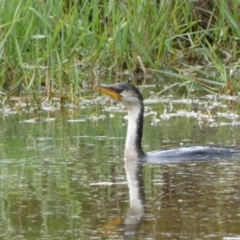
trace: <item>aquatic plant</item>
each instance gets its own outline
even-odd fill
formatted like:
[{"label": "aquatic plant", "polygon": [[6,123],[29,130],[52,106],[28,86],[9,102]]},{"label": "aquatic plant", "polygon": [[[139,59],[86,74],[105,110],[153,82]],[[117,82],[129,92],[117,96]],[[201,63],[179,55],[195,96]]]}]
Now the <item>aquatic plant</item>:
[{"label": "aquatic plant", "polygon": [[45,97],[48,101],[54,96],[58,96],[63,103],[66,99],[75,102],[80,90],[97,83],[100,79],[106,83],[129,79],[144,83],[152,79],[163,86],[172,84],[186,87],[187,91],[204,89],[210,91],[229,90],[229,86],[236,90],[236,85],[239,66],[239,3],[235,1],[216,0],[212,1],[169,1],[165,0],[157,1],[112,1],[101,0],[78,1],[72,0],[27,1],[12,0],[0,2],[0,76],[1,98],[6,99],[13,94],[24,95],[30,95],[33,101],[39,104]]}]

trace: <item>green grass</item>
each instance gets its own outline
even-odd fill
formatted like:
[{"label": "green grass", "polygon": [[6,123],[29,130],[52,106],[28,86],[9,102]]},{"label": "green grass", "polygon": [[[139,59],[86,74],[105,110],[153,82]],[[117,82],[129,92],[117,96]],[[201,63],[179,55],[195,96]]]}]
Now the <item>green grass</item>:
[{"label": "green grass", "polygon": [[[228,90],[227,83],[231,77],[231,83],[237,91],[239,60],[239,3],[235,1],[214,0],[214,7],[209,13],[207,20],[203,20],[197,14],[203,5],[196,6],[197,1],[178,0],[174,1],[163,0],[159,1],[116,1],[96,0],[82,1],[66,0],[52,1],[11,0],[0,3],[0,75],[1,99],[14,95],[24,95],[29,94],[35,102],[40,102],[45,98],[49,99],[53,96],[57,96],[64,100],[75,101],[77,94],[87,81],[89,87],[99,82],[111,83],[124,78],[122,73],[126,71],[130,74],[143,73],[143,81],[145,74],[149,73],[153,74],[153,79],[148,80],[161,84],[158,79],[165,79],[164,85],[184,84],[188,90],[193,89],[217,92],[220,88]],[[201,64],[201,69],[195,66]]]}]

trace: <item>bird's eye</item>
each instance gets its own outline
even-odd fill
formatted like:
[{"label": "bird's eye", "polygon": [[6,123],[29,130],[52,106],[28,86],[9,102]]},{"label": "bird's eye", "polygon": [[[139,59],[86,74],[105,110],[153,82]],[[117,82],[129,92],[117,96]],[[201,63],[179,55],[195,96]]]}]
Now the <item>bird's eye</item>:
[{"label": "bird's eye", "polygon": [[120,94],[125,90],[119,89],[117,90],[118,94]]}]

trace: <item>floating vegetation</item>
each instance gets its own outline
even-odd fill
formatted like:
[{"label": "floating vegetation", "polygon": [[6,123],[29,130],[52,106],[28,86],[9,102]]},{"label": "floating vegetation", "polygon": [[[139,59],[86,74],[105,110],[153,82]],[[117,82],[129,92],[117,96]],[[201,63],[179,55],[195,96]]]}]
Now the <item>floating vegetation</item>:
[{"label": "floating vegetation", "polygon": [[44,118],[36,117],[36,118],[25,120],[24,120],[20,122],[29,123],[37,123],[50,122],[56,120],[55,118]]},{"label": "floating vegetation", "polygon": [[78,119],[71,119],[67,120],[68,122],[75,123],[76,121],[76,123],[88,121],[87,120],[86,118],[80,118]]}]

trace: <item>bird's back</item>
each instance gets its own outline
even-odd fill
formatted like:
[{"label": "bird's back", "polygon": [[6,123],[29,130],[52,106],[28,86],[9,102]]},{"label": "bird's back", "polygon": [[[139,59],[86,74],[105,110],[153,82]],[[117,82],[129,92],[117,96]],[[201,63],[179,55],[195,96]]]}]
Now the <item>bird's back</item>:
[{"label": "bird's back", "polygon": [[159,151],[150,152],[144,156],[144,161],[149,162],[155,163],[168,162],[175,162],[194,161],[204,160],[203,161],[209,160],[240,159],[240,149],[238,148],[231,147],[211,146],[191,146],[189,147],[183,147],[174,149]]}]

